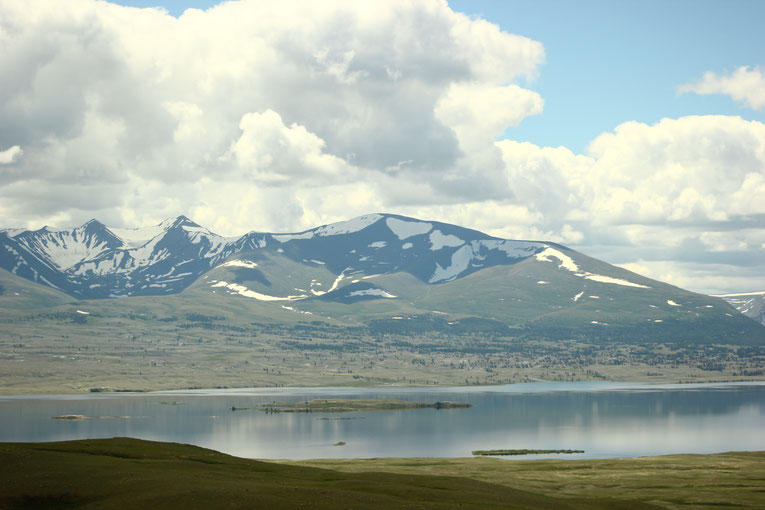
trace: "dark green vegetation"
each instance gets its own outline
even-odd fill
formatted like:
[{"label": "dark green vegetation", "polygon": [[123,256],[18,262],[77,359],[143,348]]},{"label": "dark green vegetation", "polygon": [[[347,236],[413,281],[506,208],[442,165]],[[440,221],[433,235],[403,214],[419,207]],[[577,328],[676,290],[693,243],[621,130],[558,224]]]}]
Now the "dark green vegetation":
[{"label": "dark green vegetation", "polygon": [[459,476],[420,474],[400,474],[376,472],[344,473],[332,470],[235,458],[194,446],[118,438],[51,443],[0,443],[0,509],[56,508],[99,508],[216,509],[223,508],[272,509],[314,508],[395,509],[505,508],[510,509],[645,509],[661,507],[637,501],[622,501],[599,496],[553,497],[554,491],[528,491]]},{"label": "dark green vegetation", "polygon": [[573,450],[569,449],[547,450],[518,449],[494,449],[490,450],[475,450],[471,453],[476,456],[516,456],[521,455],[544,454],[565,454],[584,453],[584,450]]},{"label": "dark green vegetation", "polygon": [[269,412],[319,412],[336,413],[358,411],[383,411],[432,408],[437,409],[449,409],[470,408],[471,404],[464,402],[441,401],[430,403],[388,399],[314,399],[303,402],[276,402],[259,404],[262,411]]},{"label": "dark green vegetation", "polygon": [[[447,284],[425,285],[406,274],[385,275],[386,287],[401,299],[363,301],[350,305],[322,301],[308,302],[265,302],[226,293],[220,288],[212,288],[205,278],[234,279],[227,268],[217,268],[182,293],[170,296],[79,301],[55,290],[0,271],[5,292],[0,299],[0,392],[7,394],[269,386],[442,385],[499,384],[538,381],[615,380],[619,381],[694,382],[765,379],[765,345],[739,331],[752,345],[726,343],[705,325],[692,337],[651,332],[651,327],[676,321],[678,329],[694,330],[689,320],[708,313],[713,323],[720,314],[737,313],[719,299],[689,294],[677,288],[672,306],[641,288],[611,300],[605,292],[618,286],[591,282],[562,271],[562,281],[540,286],[532,270],[550,262],[527,262],[510,267],[492,267]],[[328,289],[336,277],[323,268],[259,259],[259,268],[270,274],[280,269],[298,279],[320,279]],[[603,336],[621,330],[613,325],[623,320],[634,325],[638,319],[620,307],[664,321],[624,330],[621,335]],[[588,289],[576,302],[571,299],[584,290],[572,285],[584,282]],[[744,324],[762,328],[750,319],[739,317]],[[290,289],[269,290],[274,296]],[[464,314],[445,313],[462,307]]]}]

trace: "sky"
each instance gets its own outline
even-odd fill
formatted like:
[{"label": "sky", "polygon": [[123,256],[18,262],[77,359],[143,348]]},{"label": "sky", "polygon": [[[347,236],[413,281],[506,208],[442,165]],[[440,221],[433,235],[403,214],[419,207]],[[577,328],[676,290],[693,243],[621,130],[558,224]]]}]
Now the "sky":
[{"label": "sky", "polygon": [[224,236],[239,235],[251,230],[292,232],[373,212],[387,212],[458,224],[505,238],[555,241],[638,273],[705,294],[765,290],[765,32],[765,3],[758,0],[588,1],[324,1],[84,0],[0,0],[0,227],[70,227],[94,218],[119,229],[146,226],[182,214]]}]

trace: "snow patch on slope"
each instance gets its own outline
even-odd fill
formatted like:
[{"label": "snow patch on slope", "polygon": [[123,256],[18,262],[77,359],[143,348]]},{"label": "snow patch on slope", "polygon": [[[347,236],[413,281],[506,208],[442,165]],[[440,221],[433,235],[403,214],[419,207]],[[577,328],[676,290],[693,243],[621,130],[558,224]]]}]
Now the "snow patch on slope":
[{"label": "snow patch on slope", "polygon": [[318,291],[312,288],[315,286],[320,286],[323,284],[312,279],[310,292],[316,296],[321,296],[333,291],[336,290],[340,282],[344,279],[346,270],[351,269],[347,267],[344,271],[339,274],[328,291]]},{"label": "snow patch on slope", "polygon": [[452,255],[450,265],[445,268],[437,263],[435,270],[428,283],[447,282],[453,280],[461,273],[467,269],[473,258],[473,251],[470,245],[466,245],[455,251]]},{"label": "snow patch on slope", "polygon": [[550,257],[557,258],[560,262],[559,266],[569,271],[574,272],[579,271],[579,268],[575,262],[568,256],[557,250],[548,247],[541,252],[536,254],[535,258],[540,261],[549,262],[553,262]]},{"label": "snow patch on slope", "polygon": [[336,290],[339,284],[343,279],[345,276],[345,271],[346,271],[351,268],[346,268],[345,270],[338,275],[330,289],[327,291],[330,292]]},{"label": "snow patch on slope", "polygon": [[535,258],[539,261],[548,262],[553,262],[552,258],[558,259],[559,263],[558,267],[563,268],[573,273],[577,276],[583,278],[602,283],[606,283],[639,288],[650,288],[647,286],[617,278],[596,274],[581,270],[572,258],[557,250],[550,247],[548,247],[540,253],[535,254]]},{"label": "snow patch on slope", "polygon": [[439,250],[445,247],[458,247],[464,245],[465,241],[451,234],[444,234],[439,230],[435,230],[430,234],[429,238],[431,245],[431,250],[434,251]]},{"label": "snow patch on slope", "polygon": [[314,231],[308,231],[303,233],[293,234],[275,234],[272,236],[277,242],[285,243],[292,240],[301,239],[310,239],[314,237]]},{"label": "snow patch on slope", "polygon": [[464,245],[453,253],[449,265],[444,267],[437,263],[434,271],[428,282],[433,283],[441,283],[450,281],[455,279],[472,265],[474,267],[479,267],[483,265],[474,262],[485,260],[487,254],[481,255],[482,250],[491,251],[495,250],[503,252],[510,258],[519,259],[528,257],[544,245],[537,243],[497,240],[478,240]]},{"label": "snow patch on slope", "polygon": [[386,219],[386,224],[391,231],[401,240],[403,240],[416,235],[427,234],[432,228],[432,224],[423,222],[410,221],[406,221],[391,217]]},{"label": "snow patch on slope", "polygon": [[382,289],[376,288],[370,288],[361,290],[353,291],[348,294],[349,297],[362,296],[379,296],[384,298],[391,299],[398,297]]},{"label": "snow patch on slope", "polygon": [[222,287],[227,289],[232,293],[262,301],[293,301],[305,299],[307,295],[289,296],[283,297],[267,295],[253,291],[242,285],[222,281],[218,281],[211,286],[215,288]]},{"label": "snow patch on slope", "polygon": [[255,262],[244,260],[232,260],[222,264],[217,267],[236,267],[251,268],[256,268],[257,264]]},{"label": "snow patch on slope", "polygon": [[366,228],[384,217],[379,214],[370,214],[351,219],[351,220],[334,223],[315,229],[315,235],[320,236],[327,236],[347,234],[357,232]]}]

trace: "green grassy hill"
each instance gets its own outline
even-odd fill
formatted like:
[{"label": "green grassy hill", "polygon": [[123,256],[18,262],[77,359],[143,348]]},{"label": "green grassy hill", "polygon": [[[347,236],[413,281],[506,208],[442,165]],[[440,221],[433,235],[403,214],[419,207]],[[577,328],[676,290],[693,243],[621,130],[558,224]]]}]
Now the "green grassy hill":
[{"label": "green grassy hill", "polygon": [[[257,269],[220,268],[210,271],[182,294],[224,309],[239,301],[250,301],[249,309],[258,314],[274,314],[286,321],[317,320],[350,325],[366,325],[374,321],[378,330],[384,332],[382,319],[389,324],[392,332],[406,332],[406,324],[413,332],[434,331],[450,332],[460,329],[454,324],[473,317],[497,322],[509,328],[504,334],[550,340],[593,340],[597,341],[758,344],[765,342],[765,328],[741,314],[722,299],[694,293],[626,271],[561,247],[562,252],[576,258],[581,270],[594,275],[606,274],[641,286],[629,286],[592,280],[556,267],[555,263],[528,259],[514,265],[493,266],[444,284],[428,285],[410,274],[401,272],[383,275],[350,274],[339,277],[317,264],[299,264],[278,255],[259,255]],[[335,294],[362,281],[397,297],[352,301],[338,301],[315,295],[336,287]],[[308,295],[307,299],[291,301],[261,301],[215,285],[222,281],[269,296]],[[422,320],[422,316],[435,316],[435,320]]]},{"label": "green grassy hill", "polygon": [[5,310],[27,310],[47,308],[75,302],[76,299],[48,286],[41,285],[19,277],[5,270],[0,270],[0,313]]}]

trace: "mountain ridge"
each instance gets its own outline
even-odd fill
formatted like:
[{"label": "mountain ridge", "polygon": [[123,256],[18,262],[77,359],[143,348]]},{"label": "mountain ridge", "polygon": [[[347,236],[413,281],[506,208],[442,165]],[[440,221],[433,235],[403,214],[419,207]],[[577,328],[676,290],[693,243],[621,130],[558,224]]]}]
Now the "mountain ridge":
[{"label": "mountain ridge", "polygon": [[[434,329],[451,335],[463,332],[527,336],[551,339],[602,339],[606,341],[657,341],[758,343],[765,340],[765,327],[740,314],[722,299],[697,294],[627,271],[553,242],[501,239],[459,226],[389,214],[375,213],[294,233],[273,233],[252,231],[238,237],[224,238],[181,215],[149,228],[113,231],[95,219],[71,230],[42,229],[35,231],[8,229],[0,230],[0,267],[17,276],[57,289],[95,309],[103,308],[97,301],[115,301],[103,298],[153,299],[154,306],[170,298],[174,307],[221,311],[230,310],[268,321],[324,321],[352,326],[366,325],[382,335],[386,331],[418,333]],[[133,306],[121,299],[117,307]]]}]

